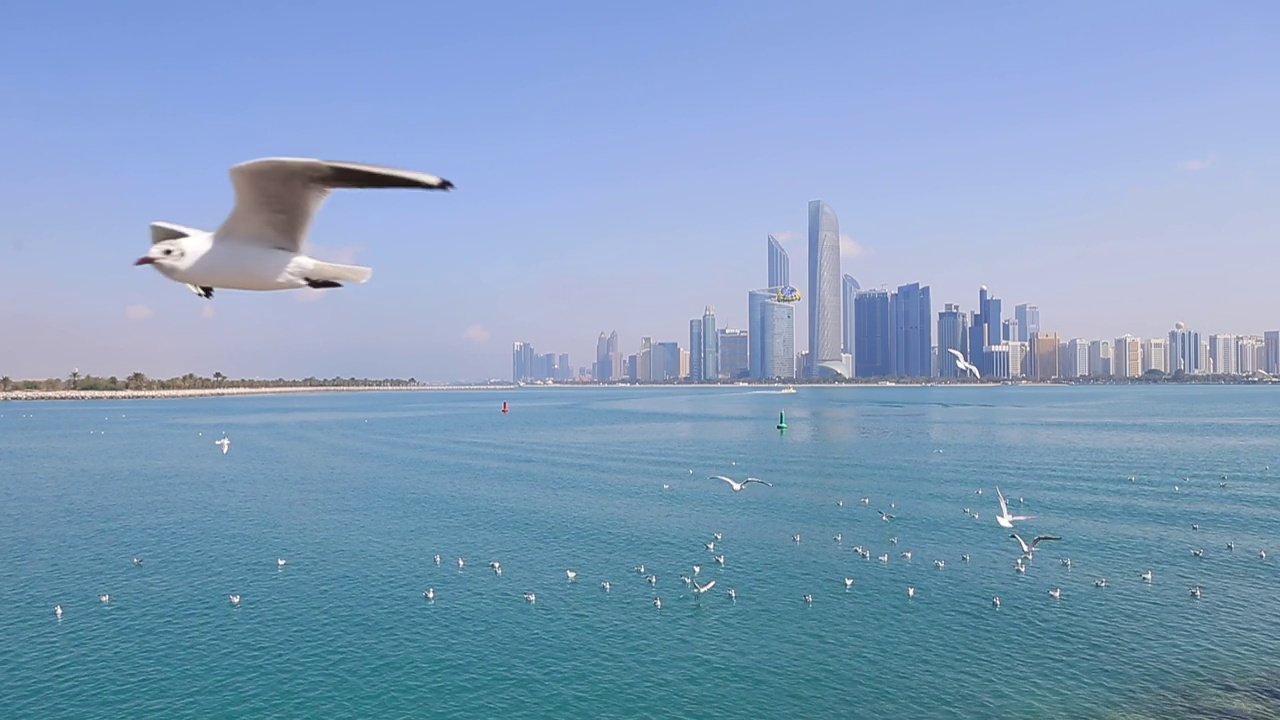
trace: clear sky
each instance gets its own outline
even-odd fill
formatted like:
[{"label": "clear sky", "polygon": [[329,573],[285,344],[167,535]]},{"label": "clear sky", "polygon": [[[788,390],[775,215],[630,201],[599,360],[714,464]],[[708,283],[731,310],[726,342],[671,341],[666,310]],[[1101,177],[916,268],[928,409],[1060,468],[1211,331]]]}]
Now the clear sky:
[{"label": "clear sky", "polygon": [[[748,290],[766,282],[766,234],[789,237],[793,282],[805,292],[805,203],[819,197],[833,204],[847,238],[843,269],[867,286],[930,283],[936,310],[949,301],[972,310],[981,283],[1006,303],[1039,303],[1044,330],[1085,337],[1163,334],[1179,319],[1204,332],[1259,332],[1280,327],[1280,5],[1273,2],[959,3],[786,2],[522,3],[333,2],[105,3],[54,1],[4,4],[0,51],[0,373],[19,378],[82,372],[256,376],[415,376],[422,381],[509,377],[511,341],[525,340],[589,366],[599,331],[619,331],[624,352],[637,351],[641,334],[687,344],[687,321],[712,303],[725,326],[745,326]],[[313,255],[374,267],[370,283],[329,291],[219,292],[211,303],[132,260],[145,252],[154,219],[214,230],[231,206],[230,165],[272,154],[388,164],[434,173],[456,182],[455,192],[340,191],[329,198],[310,231]],[[797,308],[797,347],[807,345],[803,308]]]}]

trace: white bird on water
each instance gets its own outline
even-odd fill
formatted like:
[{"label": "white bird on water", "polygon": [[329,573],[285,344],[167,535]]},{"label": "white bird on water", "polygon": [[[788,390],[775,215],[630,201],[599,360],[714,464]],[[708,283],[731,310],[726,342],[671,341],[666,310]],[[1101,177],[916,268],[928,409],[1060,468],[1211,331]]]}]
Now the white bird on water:
[{"label": "white bird on water", "polygon": [[231,604],[235,606],[239,606],[241,601],[241,596],[238,594],[232,594],[228,596],[228,597]]},{"label": "white bird on water", "polygon": [[60,620],[62,617],[63,611],[59,603],[58,605],[55,605],[54,611],[56,618]]},{"label": "white bird on water", "polygon": [[699,595],[708,591],[714,587],[717,581],[713,579],[704,585],[702,585],[695,581],[692,582],[691,589],[695,594]]},{"label": "white bird on water", "polygon": [[278,568],[282,568],[287,564],[287,560],[283,558],[278,558],[277,561]]},{"label": "white bird on water", "polygon": [[435,597],[435,592],[433,588],[428,588],[423,594],[423,598],[433,602]]},{"label": "white bird on water", "polygon": [[110,594],[101,594],[97,597],[102,603],[106,604],[110,602]]},{"label": "white bird on water", "polygon": [[907,587],[907,593],[908,599],[913,599],[915,594],[915,587]]},{"label": "white bird on water", "polygon": [[576,580],[577,572],[569,568],[566,572],[566,576],[569,581],[573,581]]},{"label": "white bird on water", "polygon": [[434,562],[437,566],[441,565],[441,561],[442,561],[441,555],[437,554],[436,553],[433,557]]},{"label": "white bird on water", "polygon": [[151,246],[147,254],[135,261],[134,265],[151,265],[167,278],[185,284],[201,297],[212,298],[215,288],[263,291],[303,288],[335,288],[346,282],[364,283],[373,274],[370,268],[321,262],[301,252],[311,221],[331,190],[341,188],[405,188],[448,190],[454,186],[449,181],[428,174],[373,165],[299,158],[262,158],[231,167],[230,174],[236,197],[235,206],[219,228],[212,233],[166,222],[151,223]]},{"label": "white bird on water", "polygon": [[1048,594],[1055,599],[1060,599],[1061,595],[1061,591],[1059,588],[1055,588],[1048,591]]},{"label": "white bird on water", "polygon": [[1001,527],[1012,530],[1014,522],[1033,519],[1035,516],[1024,515],[1014,516],[1009,512],[1006,499],[1003,495],[998,486],[996,488],[1000,506],[1000,514],[995,517],[996,521]]},{"label": "white bird on water", "polygon": [[536,603],[536,594],[529,592],[523,594],[524,599],[531,604]]},{"label": "white bird on water", "polygon": [[215,445],[221,446],[222,452],[224,455],[228,453],[231,442],[229,438],[224,436],[219,441],[215,441]]},{"label": "white bird on water", "polygon": [[747,477],[743,482],[738,482],[728,477],[720,475],[713,475],[709,479],[717,479],[728,483],[731,488],[734,492],[741,492],[748,484],[755,483],[761,484],[767,486],[772,487],[771,483],[754,477]]},{"label": "white bird on water", "polygon": [[846,590],[851,589],[855,581],[854,578],[846,577],[844,579],[844,583]]}]

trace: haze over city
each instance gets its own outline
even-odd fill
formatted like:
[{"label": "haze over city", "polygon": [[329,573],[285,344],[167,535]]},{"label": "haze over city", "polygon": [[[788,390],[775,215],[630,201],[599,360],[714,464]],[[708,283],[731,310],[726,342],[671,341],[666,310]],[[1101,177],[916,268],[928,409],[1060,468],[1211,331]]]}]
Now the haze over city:
[{"label": "haze over city", "polygon": [[[512,340],[524,340],[590,366],[599,332],[618,332],[624,352],[636,352],[640,336],[688,344],[688,321],[713,304],[722,328],[747,326],[747,290],[765,286],[765,237],[781,240],[791,257],[793,283],[805,293],[807,202],[822,198],[839,216],[842,269],[865,288],[930,285],[934,317],[949,302],[971,311],[981,284],[1006,303],[1039,305],[1042,328],[1070,337],[1165,336],[1178,320],[1202,333],[1260,334],[1280,326],[1276,289],[1280,175],[1278,69],[1271,36],[1280,12],[1273,4],[1134,3],[1081,9],[995,2],[909,8],[802,2],[763,8],[727,3],[655,6],[451,7],[389,2],[365,8],[320,2],[304,13],[282,6],[226,5],[216,17],[182,6],[23,5],[9,10],[0,58],[12,71],[0,79],[7,164],[0,181],[0,373],[18,377],[61,376],[75,367],[99,375],[386,376],[438,381],[510,377]],[[130,261],[148,246],[147,223],[162,220],[213,230],[232,204],[228,167],[262,156],[303,156],[377,163],[441,174],[458,185],[446,195],[339,190],[323,206],[311,230],[312,255],[374,267],[370,283],[329,291],[225,292],[208,302]],[[806,301],[795,304],[796,350],[806,349]]]}]

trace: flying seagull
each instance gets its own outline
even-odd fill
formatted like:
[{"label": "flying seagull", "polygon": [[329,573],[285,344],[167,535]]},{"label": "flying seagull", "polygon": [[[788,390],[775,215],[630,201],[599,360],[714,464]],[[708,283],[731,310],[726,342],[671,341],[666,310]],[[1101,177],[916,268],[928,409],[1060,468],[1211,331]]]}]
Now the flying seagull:
[{"label": "flying seagull", "polygon": [[229,451],[229,447],[231,442],[229,438],[224,436],[224,437],[217,441],[215,441],[215,445],[221,446],[222,452],[224,455]]},{"label": "flying seagull", "polygon": [[720,475],[710,476],[710,479],[717,479],[728,483],[734,492],[741,492],[749,483],[758,483],[767,486],[772,487],[771,483],[752,477],[747,477],[743,482],[738,482],[728,477]]},{"label": "flying seagull", "polygon": [[1026,542],[1016,533],[1011,533],[1010,537],[1016,539],[1019,543],[1024,555],[1031,556],[1039,542],[1044,541],[1052,541],[1061,540],[1061,537],[1044,535],[1034,537],[1030,544]]},{"label": "flying seagull", "polygon": [[1000,513],[996,518],[997,523],[1002,527],[1008,529],[1012,529],[1015,521],[1031,520],[1035,516],[1017,516],[1011,515],[1008,509],[1006,499],[998,487],[996,488],[999,500],[1000,508]]},{"label": "flying seagull", "polygon": [[963,374],[969,375],[976,379],[980,379],[980,373],[976,367],[965,359],[963,354],[959,351],[953,348],[948,348],[948,352],[954,356],[957,369]]},{"label": "flying seagull", "polygon": [[212,233],[166,222],[151,222],[151,247],[147,254],[135,261],[134,265],[151,265],[167,278],[185,284],[200,297],[211,298],[215,288],[261,291],[301,288],[335,288],[346,282],[365,283],[372,274],[371,268],[322,262],[303,254],[302,247],[312,218],[331,190],[341,188],[409,188],[448,190],[454,187],[450,181],[428,174],[373,165],[297,158],[263,158],[239,164],[229,170],[236,197],[234,208],[219,228]]}]

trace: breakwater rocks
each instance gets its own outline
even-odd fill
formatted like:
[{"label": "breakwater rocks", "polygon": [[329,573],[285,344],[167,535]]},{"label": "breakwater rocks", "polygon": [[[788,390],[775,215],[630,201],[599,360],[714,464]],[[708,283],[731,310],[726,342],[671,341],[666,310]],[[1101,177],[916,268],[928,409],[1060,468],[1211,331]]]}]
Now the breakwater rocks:
[{"label": "breakwater rocks", "polygon": [[300,393],[365,392],[403,392],[469,390],[492,390],[511,389],[512,386],[484,385],[459,386],[358,386],[336,387],[302,387],[216,388],[161,390],[80,391],[76,390],[38,391],[15,390],[0,392],[0,401],[92,400],[175,399],[179,398],[224,397]]}]

